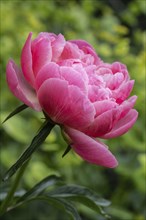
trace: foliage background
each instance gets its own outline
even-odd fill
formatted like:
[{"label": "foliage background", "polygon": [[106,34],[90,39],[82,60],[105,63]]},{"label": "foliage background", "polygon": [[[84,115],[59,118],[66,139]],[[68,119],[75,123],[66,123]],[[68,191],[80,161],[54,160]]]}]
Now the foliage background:
[{"label": "foliage background", "polygon": [[[1,0],[1,62],[1,121],[14,109],[21,104],[9,91],[6,83],[5,74],[6,63],[11,56],[19,65],[21,49],[29,32],[32,31],[34,37],[40,32],[44,31],[64,34],[67,39],[84,39],[94,46],[97,52],[105,62],[121,61],[127,65],[131,78],[135,79],[135,86],[133,91],[138,97],[136,108],[140,114],[137,122],[129,132],[121,137],[111,140],[106,141],[106,144],[110,146],[111,151],[115,154],[119,162],[119,166],[115,169],[110,169],[94,166],[83,161],[76,155],[72,152],[62,159],[62,155],[66,146],[60,134],[59,128],[56,127],[41,148],[34,155],[24,176],[21,187],[28,189],[47,175],[52,174],[57,174],[62,176],[67,183],[78,184],[90,187],[102,196],[112,201],[112,205],[108,208],[107,212],[111,215],[111,220],[144,220],[146,215],[144,208],[144,203],[146,192],[145,184],[146,178],[145,134],[145,73],[146,67],[144,62],[145,56],[145,21],[146,5],[145,0],[43,0],[28,0],[24,1],[8,0]],[[42,123],[42,114],[35,113],[31,110],[26,110],[1,126],[0,130],[1,146],[1,175],[13,164],[29,143]],[[34,202],[11,212],[4,216],[4,219],[11,220],[15,219],[40,220],[67,220],[67,216],[44,203]],[[77,205],[83,220],[103,220],[104,218],[81,205]],[[7,187],[11,184],[8,182]]]}]

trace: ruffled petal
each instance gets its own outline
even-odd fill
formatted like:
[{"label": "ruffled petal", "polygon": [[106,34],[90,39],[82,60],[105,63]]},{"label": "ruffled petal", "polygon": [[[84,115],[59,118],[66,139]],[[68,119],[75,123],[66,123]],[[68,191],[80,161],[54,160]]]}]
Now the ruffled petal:
[{"label": "ruffled petal", "polygon": [[83,131],[88,135],[94,137],[100,137],[105,134],[109,132],[113,127],[113,126],[119,118],[119,113],[117,108],[115,108],[110,110],[109,110],[96,117],[95,119],[88,128],[87,128]]},{"label": "ruffled petal", "polygon": [[66,43],[66,42],[63,35],[62,34],[58,34],[60,35],[56,36],[56,39],[52,42],[51,46],[52,44],[52,61],[57,62],[63,50]]},{"label": "ruffled petal", "polygon": [[31,32],[28,36],[28,37],[22,50],[21,59],[21,65],[23,73],[25,78],[29,83],[31,86],[35,87],[34,84],[34,80],[35,80],[33,71],[32,66],[32,60],[31,45],[31,40],[32,34]]},{"label": "ruffled petal", "polygon": [[98,101],[94,102],[94,106],[96,111],[96,117],[101,114],[107,111],[117,107],[119,105],[115,102],[110,100],[101,100],[103,101]]},{"label": "ruffled petal", "polygon": [[123,64],[119,62],[115,62],[111,64],[111,69],[113,73],[114,74],[118,72],[124,73],[123,74],[126,81],[130,79],[130,77],[126,66]]},{"label": "ruffled petal", "polygon": [[54,121],[60,124],[62,124],[70,126],[74,128],[82,129],[84,127],[88,126],[94,119],[95,111],[94,107],[90,102],[86,96],[82,93],[78,87],[71,85],[70,87],[67,82],[67,81],[59,79],[53,78],[55,79],[49,79],[44,82],[38,91],[38,95],[39,101],[42,107],[45,111],[52,119]]},{"label": "ruffled petal", "polygon": [[110,89],[113,90],[118,89],[118,87],[122,84],[124,80],[124,76],[123,73],[119,72],[115,73],[114,75],[112,74],[105,74],[103,77],[104,81],[106,82],[106,86]]},{"label": "ruffled petal", "polygon": [[94,103],[94,106],[96,110],[96,116],[94,122],[87,128],[83,131],[87,134],[94,137],[103,137],[103,135],[110,132],[116,124],[118,124],[121,119],[124,118],[133,107],[136,101],[137,97],[138,96],[132,96],[127,100],[123,102],[120,106],[116,103],[109,100],[98,101]]},{"label": "ruffled petal", "polygon": [[111,168],[115,168],[118,164],[117,160],[116,159],[108,149],[108,147],[104,144],[99,141],[92,138],[88,136],[81,132],[74,129],[69,128],[65,128],[65,131],[70,138],[71,140],[71,145],[75,152],[81,157],[85,160],[89,162],[94,164]]},{"label": "ruffled petal", "polygon": [[70,42],[77,45],[79,48],[80,49],[84,51],[84,53],[89,54],[91,54],[94,58],[94,64],[98,65],[98,64],[102,63],[101,59],[99,57],[96,53],[92,46],[87,42],[83,40],[72,40],[68,41]]},{"label": "ruffled petal", "polygon": [[65,46],[62,53],[60,57],[60,62],[61,60],[70,59],[80,59],[81,55],[81,52],[76,45],[73,44],[68,41],[69,42],[66,42]]},{"label": "ruffled petal", "polygon": [[80,72],[75,70],[71,67],[67,67],[63,66],[64,67],[60,67],[60,69],[61,77],[66,80],[69,84],[70,85],[75,85],[79,87],[82,91],[86,93],[87,91],[87,87],[86,83],[83,79],[83,72]]},{"label": "ruffled petal", "polygon": [[6,72],[6,74],[8,85],[12,93],[20,100],[24,103],[37,111],[41,111],[41,106],[39,105],[37,97],[35,92],[29,85],[25,79],[21,71],[14,62],[13,60],[10,60],[7,65]]},{"label": "ruffled petal", "polygon": [[131,92],[133,88],[134,83],[135,81],[133,80],[131,80],[129,81],[125,83],[125,82],[120,85],[118,89],[113,90],[113,98],[115,98],[117,103],[120,104],[127,99]]},{"label": "ruffled petal", "polygon": [[128,113],[134,106],[137,99],[137,96],[135,95],[126,100],[119,106],[118,111],[121,112],[120,115],[119,120],[126,116],[127,113],[128,115]]},{"label": "ruffled petal", "polygon": [[112,138],[123,135],[125,133],[133,126],[136,121],[138,116],[138,112],[134,109],[131,109],[127,115],[116,123],[116,124],[110,132],[102,136],[101,138],[103,138],[107,139]]}]

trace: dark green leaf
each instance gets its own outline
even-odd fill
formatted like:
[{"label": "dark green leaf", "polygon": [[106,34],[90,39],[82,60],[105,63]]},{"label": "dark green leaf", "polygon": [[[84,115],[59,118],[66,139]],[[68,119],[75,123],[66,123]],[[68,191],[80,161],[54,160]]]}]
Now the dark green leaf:
[{"label": "dark green leaf", "polygon": [[18,107],[13,111],[9,114],[3,122],[4,123],[5,122],[12,117],[25,109],[29,107],[30,106],[28,106],[24,104]]},{"label": "dark green leaf", "polygon": [[[78,212],[71,202],[65,200],[61,198],[56,198],[49,196],[45,196],[40,198],[42,199],[40,200],[45,200],[47,202],[51,205],[62,210],[66,213],[68,213],[71,218],[71,219],[76,220],[81,220],[80,216],[79,216]],[[35,198],[38,199],[38,197]]]},{"label": "dark green leaf", "polygon": [[[20,191],[16,191],[14,194],[14,197],[20,197],[24,195],[26,191],[24,190],[18,190]],[[0,195],[0,201],[2,201],[6,198],[7,194],[7,192],[6,191],[2,192],[1,190]]]},{"label": "dark green leaf", "polygon": [[62,186],[56,189],[50,193],[50,195],[59,197],[72,197],[81,198],[79,199],[84,198],[84,202],[86,199],[88,204],[89,200],[93,202],[95,202],[93,203],[100,206],[104,206],[105,207],[110,205],[110,201],[106,200],[105,199],[100,197],[93,191],[85,187],[74,185],[71,185],[67,186]]},{"label": "dark green leaf", "polygon": [[63,199],[57,198],[57,201],[61,203],[62,205],[63,203],[64,209],[65,213],[66,212],[71,216],[73,220],[81,220],[81,219],[75,206],[69,201],[67,201]]},{"label": "dark green leaf", "polygon": [[15,164],[10,167],[10,168],[6,173],[3,178],[4,181],[8,180],[26,161],[30,158],[34,151],[35,152],[37,150],[44,141],[54,126],[56,124],[51,124],[50,122],[46,121],[45,121],[43,126],[41,130],[38,133],[33,139],[30,145],[29,146],[20,157],[16,162]]},{"label": "dark green leaf", "polygon": [[69,145],[68,145],[65,151],[62,156],[62,158],[71,150],[71,146]]},{"label": "dark green leaf", "polygon": [[103,209],[102,207],[105,207],[110,205],[110,203],[109,201],[104,199],[104,198],[99,197],[95,192],[87,188],[81,186],[71,185],[69,186],[63,186],[56,189],[53,192],[49,193],[52,197],[59,198],[67,198],[85,205],[86,206],[97,212],[97,210],[100,211],[101,214],[105,216],[103,217],[109,218],[109,217]]},{"label": "dark green leaf", "polygon": [[[67,201],[61,198],[55,198],[51,196],[37,196],[35,197],[26,199],[23,203],[26,203],[36,200],[39,200],[47,202],[48,204],[63,211],[68,214],[71,218],[73,220],[81,220],[80,216],[79,216],[78,212],[71,202],[69,201]],[[22,202],[16,204],[14,205],[16,206],[11,207],[8,209],[9,211],[21,205],[22,203]]]},{"label": "dark green leaf", "polygon": [[54,175],[50,175],[52,176],[49,176],[45,178],[41,181],[38,183],[26,193],[16,202],[20,202],[23,201],[27,199],[38,195],[50,186],[54,185],[58,182],[60,182],[60,177]]}]

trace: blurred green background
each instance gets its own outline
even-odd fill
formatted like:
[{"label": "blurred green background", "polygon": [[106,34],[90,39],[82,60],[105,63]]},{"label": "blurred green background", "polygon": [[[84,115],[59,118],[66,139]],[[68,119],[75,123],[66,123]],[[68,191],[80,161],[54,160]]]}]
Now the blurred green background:
[{"label": "blurred green background", "polygon": [[[1,121],[14,109],[21,104],[11,93],[8,88],[5,77],[5,69],[9,58],[13,58],[19,65],[20,59],[21,49],[29,32],[33,32],[33,38],[40,32],[51,32],[64,34],[66,39],[83,39],[91,43],[101,58],[106,62],[120,61],[126,64],[132,79],[135,79],[135,85],[132,94],[136,94],[138,98],[135,108],[139,111],[139,116],[138,120],[132,129],[126,134],[121,137],[111,140],[107,140],[106,143],[117,158],[119,162],[119,166],[115,169],[104,168],[89,164],[83,161],[76,155],[72,152],[62,159],[62,155],[66,146],[62,138],[58,126],[53,130],[41,148],[34,155],[25,173],[21,186],[28,189],[49,174],[57,174],[62,176],[67,183],[78,184],[89,187],[105,198],[111,200],[112,204],[106,211],[111,215],[111,220],[144,220],[146,215],[144,205],[146,194],[146,172],[145,139],[145,74],[146,68],[144,60],[145,56],[144,44],[145,38],[145,21],[146,5],[145,0],[47,0],[27,0],[23,1],[1,0],[1,58],[0,62],[1,68]],[[1,148],[1,176],[16,160],[33,138],[42,123],[43,114],[34,112],[30,108],[11,119],[0,127]],[[69,218],[61,212],[45,204],[38,202],[33,202],[9,213],[2,219],[11,220],[66,220]],[[105,220],[94,212],[81,205],[77,205],[83,220]],[[8,187],[11,183],[4,184]]]}]

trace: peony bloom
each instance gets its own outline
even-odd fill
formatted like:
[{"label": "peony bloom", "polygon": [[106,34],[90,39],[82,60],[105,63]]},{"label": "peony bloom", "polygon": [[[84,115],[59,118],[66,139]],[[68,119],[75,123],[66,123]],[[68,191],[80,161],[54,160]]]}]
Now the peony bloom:
[{"label": "peony bloom", "polygon": [[63,34],[56,35],[52,33],[40,33],[36,39],[32,40],[32,33],[30,33],[22,50],[21,59],[21,68],[17,67],[13,60],[8,61],[6,73],[8,85],[13,94],[25,104],[37,111],[44,111],[53,121],[61,126],[68,137],[70,141],[71,146],[77,154],[87,161],[95,164],[112,168],[117,166],[117,161],[109,150],[107,146],[95,138],[107,139],[116,137],[126,133],[132,127],[136,120],[138,115],[137,111],[133,107],[137,97],[135,96],[128,98],[132,90],[134,84],[134,80],[130,80],[129,74],[125,65],[117,62],[111,64],[103,62],[98,56],[90,44],[83,40],[79,40],[65,41]]}]

